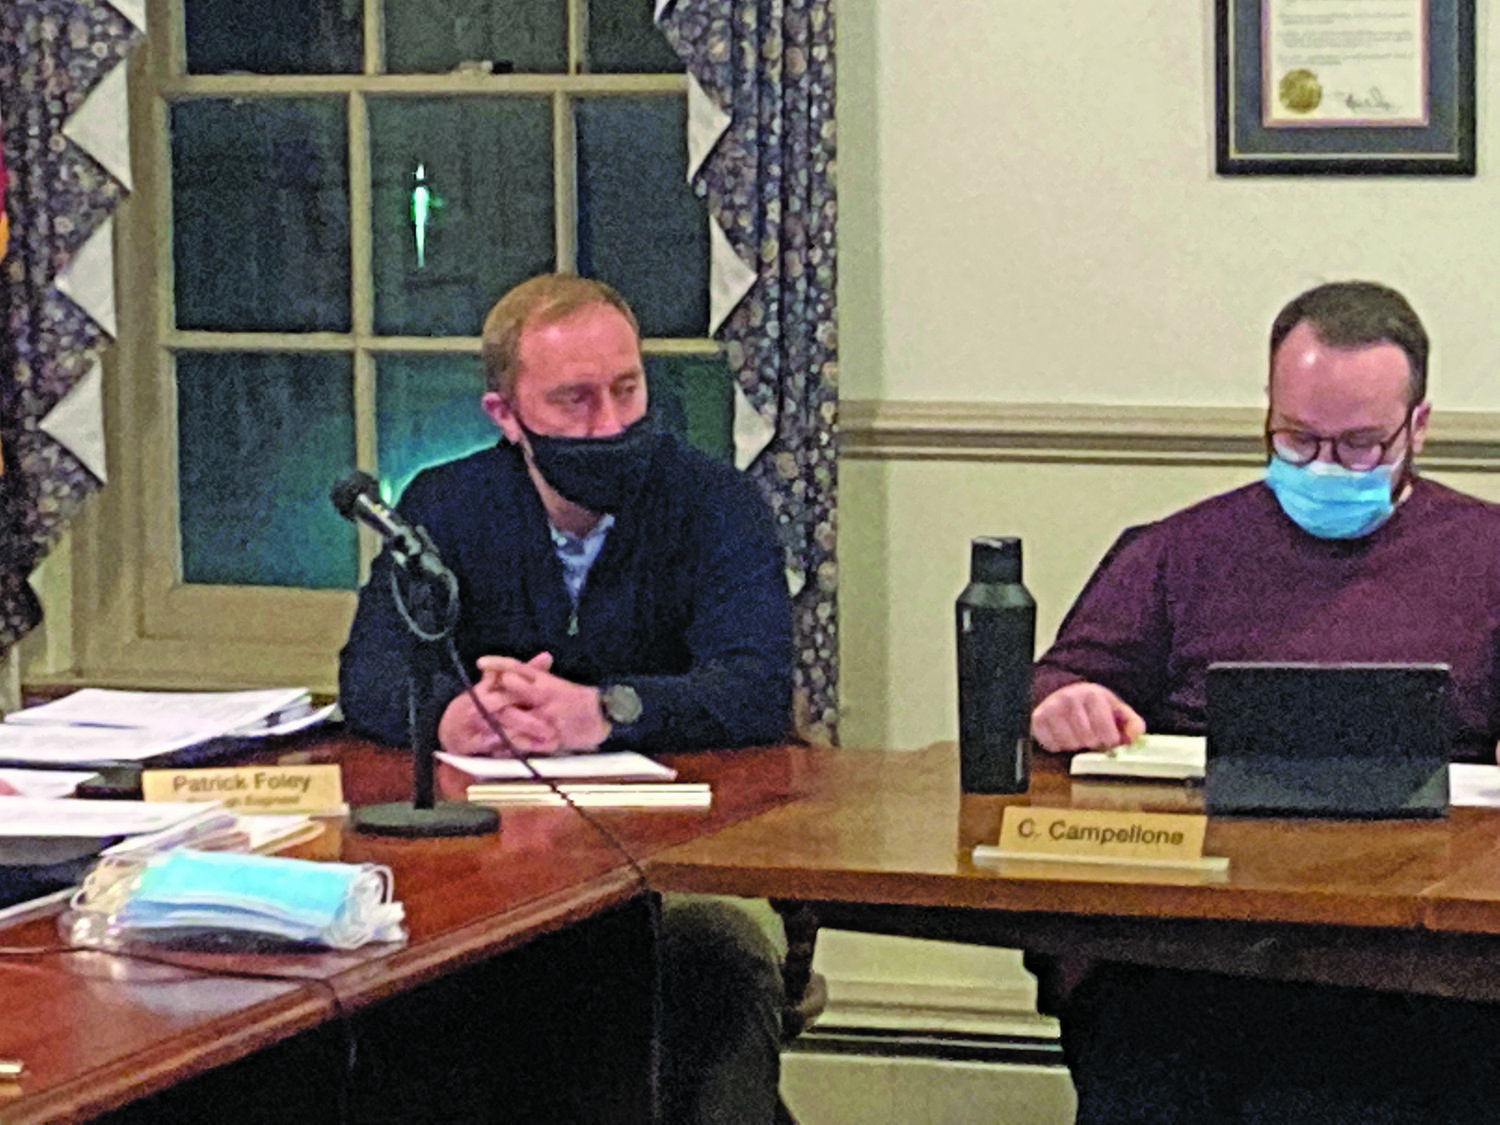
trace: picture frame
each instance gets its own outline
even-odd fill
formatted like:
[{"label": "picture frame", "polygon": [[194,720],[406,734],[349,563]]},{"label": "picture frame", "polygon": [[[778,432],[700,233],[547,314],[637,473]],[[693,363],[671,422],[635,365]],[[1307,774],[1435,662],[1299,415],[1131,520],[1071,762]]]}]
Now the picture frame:
[{"label": "picture frame", "polygon": [[1394,0],[1373,6],[1366,0],[1216,0],[1217,173],[1221,175],[1475,175],[1475,0]]}]

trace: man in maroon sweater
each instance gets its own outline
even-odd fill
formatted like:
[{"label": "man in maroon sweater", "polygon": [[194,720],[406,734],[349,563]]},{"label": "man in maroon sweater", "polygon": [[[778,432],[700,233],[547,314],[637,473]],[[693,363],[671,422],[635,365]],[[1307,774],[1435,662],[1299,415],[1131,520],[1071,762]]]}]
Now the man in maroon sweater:
[{"label": "man in maroon sweater", "polygon": [[[1055,753],[1118,746],[1145,731],[1203,733],[1208,664],[1228,660],[1427,661],[1450,664],[1460,728],[1454,756],[1493,763],[1500,734],[1500,508],[1418,476],[1413,466],[1428,430],[1427,334],[1405,298],[1382,285],[1350,282],[1320,286],[1292,300],[1271,326],[1266,477],[1126,533],[1108,551],[1034,671],[1032,735],[1038,745]],[[1411,997],[1100,964],[1074,990],[1063,1013],[1064,1040],[1079,1096],[1078,1122],[1485,1121],[1500,1119],[1500,1008]]]}]

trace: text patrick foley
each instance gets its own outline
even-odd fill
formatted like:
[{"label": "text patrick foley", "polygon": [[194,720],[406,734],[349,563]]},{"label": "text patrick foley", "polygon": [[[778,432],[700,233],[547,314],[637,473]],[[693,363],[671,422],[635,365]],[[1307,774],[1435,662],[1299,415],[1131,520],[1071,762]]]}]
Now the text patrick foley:
[{"label": "text patrick foley", "polygon": [[[1051,820],[1045,827],[1047,838],[1059,841],[1087,841],[1104,846],[1149,845],[1180,846],[1184,839],[1182,832],[1145,828],[1135,823],[1126,828],[1070,825],[1064,820]],[[1017,834],[1025,840],[1038,836],[1039,829],[1034,820],[1027,818],[1017,826]]]},{"label": "text patrick foley", "polygon": [[227,776],[192,778],[181,776],[173,779],[173,792],[235,794],[252,790],[287,791],[306,794],[311,781],[309,777],[270,772],[259,772],[248,778],[242,774]]}]

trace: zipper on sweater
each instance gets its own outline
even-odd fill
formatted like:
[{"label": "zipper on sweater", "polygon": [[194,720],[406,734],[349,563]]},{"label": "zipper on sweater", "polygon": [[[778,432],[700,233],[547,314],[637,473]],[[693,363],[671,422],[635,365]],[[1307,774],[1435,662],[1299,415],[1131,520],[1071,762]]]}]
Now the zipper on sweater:
[{"label": "zipper on sweater", "polygon": [[568,636],[572,637],[578,635],[579,628],[578,617],[578,607],[576,602],[572,605],[567,631]]}]

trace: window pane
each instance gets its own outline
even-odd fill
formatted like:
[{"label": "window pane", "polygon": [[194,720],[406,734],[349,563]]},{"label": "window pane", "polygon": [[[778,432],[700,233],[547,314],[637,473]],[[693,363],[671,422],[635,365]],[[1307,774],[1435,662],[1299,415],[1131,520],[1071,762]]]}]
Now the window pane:
[{"label": "window pane", "polygon": [[683,73],[685,67],[654,23],[654,5],[648,0],[588,0],[588,70],[597,73]]},{"label": "window pane", "polygon": [[377,440],[382,494],[387,503],[394,503],[419,469],[493,445],[501,437],[497,428],[482,410],[478,401],[485,386],[479,356],[380,356],[377,366]]},{"label": "window pane", "polygon": [[446,73],[462,62],[489,60],[496,72],[560,72],[566,69],[566,0],[385,0],[384,15],[386,68],[389,73]]},{"label": "window pane", "polygon": [[354,589],[359,574],[355,528],[336,513],[329,499],[330,486],[354,465],[352,366],[348,356],[180,353],[177,357],[179,513],[184,581],[191,583]]},{"label": "window pane", "polygon": [[171,106],[173,238],[177,327],[184,329],[270,331],[347,331],[350,325],[347,160],[343,102],[336,100],[210,100],[179,102]]},{"label": "window pane", "polygon": [[721,355],[647,355],[645,359],[650,396],[658,416],[667,427],[684,436],[692,444],[713,456],[732,464],[734,456],[733,443],[734,394],[732,373]]},{"label": "window pane", "polygon": [[238,71],[265,74],[358,73],[361,69],[362,43],[361,5],[344,0],[184,0],[184,18],[187,64],[190,74],[214,74]]},{"label": "window pane", "polygon": [[638,316],[644,336],[701,337],[708,331],[708,243],[706,209],[686,182],[685,99],[674,97],[589,98],[576,105],[578,170],[578,269],[581,274],[605,280],[622,292]]},{"label": "window pane", "polygon": [[552,269],[555,261],[551,110],[545,97],[496,99],[381,99],[370,102],[373,190],[373,242],[376,331],[383,334],[478,336],[487,309],[506,289],[532,275]]}]

